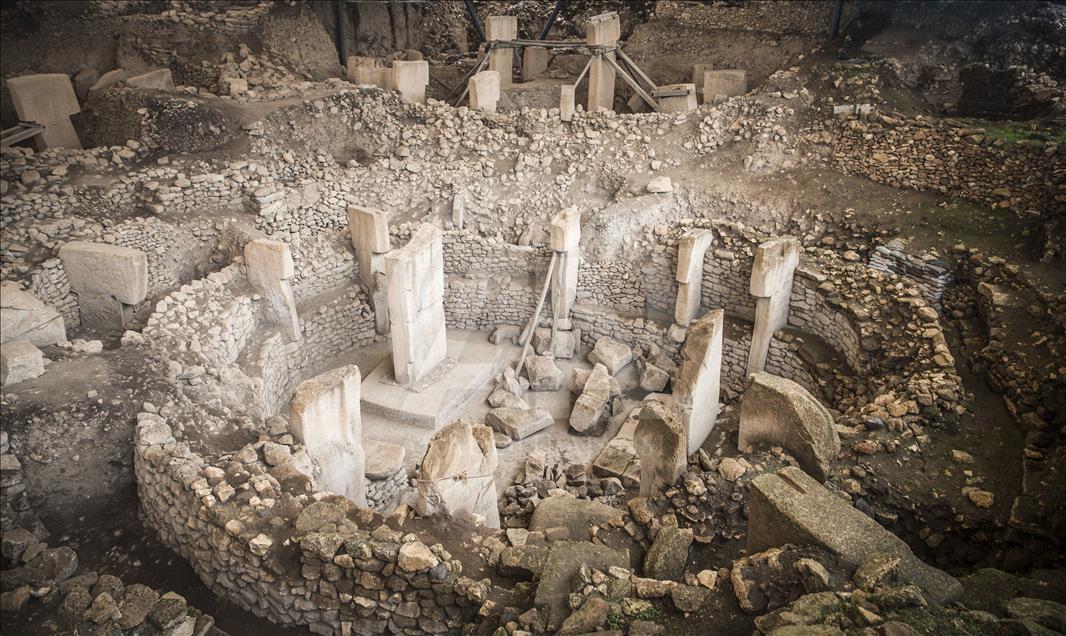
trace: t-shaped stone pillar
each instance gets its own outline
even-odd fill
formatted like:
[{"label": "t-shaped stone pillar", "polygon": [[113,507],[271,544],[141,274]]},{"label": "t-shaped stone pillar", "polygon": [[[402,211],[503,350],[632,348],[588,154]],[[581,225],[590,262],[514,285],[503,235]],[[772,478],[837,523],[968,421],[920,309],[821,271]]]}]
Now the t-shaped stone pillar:
[{"label": "t-shaped stone pillar", "polygon": [[401,100],[405,103],[425,103],[425,91],[429,81],[429,67],[427,61],[402,61],[398,60],[393,62],[392,69],[392,87],[400,93]]},{"label": "t-shaped stone pillar", "polygon": [[352,205],[348,209],[349,231],[359,264],[360,277],[369,290],[371,303],[375,313],[375,324],[377,333],[384,334],[388,331],[389,319],[386,284],[384,280],[385,272],[384,256],[391,248],[387,216],[384,211]]},{"label": "t-shaped stone pillar", "polygon": [[495,71],[481,71],[468,80],[469,104],[471,108],[480,110],[489,113],[495,113],[500,95],[500,87],[501,81],[499,73]]},{"label": "t-shaped stone pillar", "polygon": [[264,238],[259,238],[247,243],[244,252],[248,280],[263,296],[268,319],[273,323],[278,325],[290,340],[295,341],[302,339],[296,305],[289,280],[294,276],[294,265],[289,244]]},{"label": "t-shaped stone pillar", "polygon": [[443,307],[443,261],[442,236],[439,228],[423,223],[404,247],[395,249],[385,255],[385,261],[394,372],[396,381],[400,384],[409,387],[415,385],[447,356],[445,317]]},{"label": "t-shaped stone pillar", "polygon": [[38,150],[50,148],[64,148],[81,149],[82,145],[70,120],[70,116],[81,111],[70,78],[65,74],[40,74],[11,78],[7,81],[17,115],[21,120],[32,121],[45,126],[45,130],[34,139]]},{"label": "t-shaped stone pillar", "polygon": [[798,264],[800,245],[795,237],[782,237],[762,243],[756,250],[750,282],[750,293],[757,298],[755,319],[747,366],[746,375],[764,371],[770,342],[775,332],[787,324],[794,271]]},{"label": "t-shaped stone pillar", "polygon": [[551,287],[553,312],[558,328],[565,331],[572,329],[571,311],[576,300],[580,257],[580,211],[575,207],[570,207],[563,210],[553,218],[550,228],[550,243],[557,259]]},{"label": "t-shaped stone pillar", "polygon": [[357,366],[349,365],[328,372],[305,381],[298,386],[289,404],[289,420],[294,437],[305,446],[308,454],[319,468],[318,485],[329,491],[343,496],[362,506],[366,507],[365,454],[362,443],[360,399],[361,375]]},{"label": "t-shaped stone pillar", "polygon": [[699,449],[714,427],[719,410],[719,399],[724,330],[724,310],[715,308],[691,324],[681,354],[682,359],[674,386],[674,396],[680,412],[683,426],[687,433],[688,454],[694,453]]},{"label": "t-shaped stone pillar", "polygon": [[[598,56],[593,56],[590,66],[588,96],[588,112],[595,112],[600,109],[613,110],[615,86],[615,69],[602,57],[607,56],[613,61],[617,57],[613,50]],[[591,17],[586,24],[586,40],[588,45],[594,47],[615,47],[621,34],[619,16],[615,11]]]},{"label": "t-shaped stone pillar", "polygon": [[[517,16],[490,16],[486,19],[485,28],[485,33],[488,41],[509,41],[517,38]],[[498,72],[500,77],[500,87],[510,86],[512,82],[514,52],[513,48],[494,47],[489,54],[488,70]]]},{"label": "t-shaped stone pillar", "polygon": [[675,307],[675,323],[685,329],[700,310],[701,302],[704,258],[707,250],[714,240],[713,231],[708,229],[691,229],[684,234],[679,242],[676,278],[678,289]]},{"label": "t-shaped stone pillar", "polygon": [[87,327],[117,330],[125,327],[132,318],[133,306],[145,300],[147,293],[147,256],[142,250],[109,244],[73,241],[62,246],[58,252],[71,287],[78,299],[82,325]]}]

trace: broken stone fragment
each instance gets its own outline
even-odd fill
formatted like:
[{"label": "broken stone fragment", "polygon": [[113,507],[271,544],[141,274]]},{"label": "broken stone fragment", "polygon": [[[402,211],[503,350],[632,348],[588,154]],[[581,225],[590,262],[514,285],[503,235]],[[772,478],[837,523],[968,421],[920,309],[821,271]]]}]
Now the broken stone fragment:
[{"label": "broken stone fragment", "polygon": [[0,345],[15,340],[27,341],[39,347],[66,342],[65,322],[56,309],[42,302],[29,292],[22,290],[15,282],[3,282],[0,286]]},{"label": "broken stone fragment", "polygon": [[43,355],[39,349],[28,341],[20,340],[14,340],[0,345],[0,385],[7,386],[20,382],[38,377],[45,372]]},{"label": "broken stone fragment", "polygon": [[550,355],[558,359],[571,359],[576,351],[579,338],[577,330],[567,331],[556,331],[553,345],[551,334],[551,328],[535,328],[532,340],[532,346],[539,355]]},{"label": "broken stone fragment", "polygon": [[606,337],[598,339],[593,349],[587,356],[589,362],[595,364],[603,364],[610,375],[614,376],[623,368],[633,360],[632,350],[627,346],[611,338]]},{"label": "broken stone fragment", "polygon": [[531,391],[556,391],[562,386],[562,372],[554,362],[554,358],[547,356],[528,356],[526,363],[526,370],[529,378]]},{"label": "broken stone fragment", "polygon": [[526,409],[501,407],[490,410],[486,415],[486,423],[495,430],[506,435],[514,441],[523,439],[551,425],[554,421],[550,413],[542,409]]},{"label": "broken stone fragment", "polygon": [[671,525],[661,527],[645,556],[644,563],[644,575],[648,577],[661,580],[681,581],[688,559],[689,549],[693,541],[693,533],[691,529],[684,529]]},{"label": "broken stone fragment", "polygon": [[578,433],[588,435],[598,435],[602,433],[606,425],[606,408],[611,397],[611,383],[607,368],[602,364],[597,363],[584,385],[583,391],[576,401],[572,410],[569,421],[571,429]]},{"label": "broken stone fragment", "polygon": [[648,497],[675,483],[684,471],[687,459],[687,450],[686,436],[675,409],[658,402],[644,402],[634,434],[634,446],[640,461],[641,485],[640,490],[642,496]]}]

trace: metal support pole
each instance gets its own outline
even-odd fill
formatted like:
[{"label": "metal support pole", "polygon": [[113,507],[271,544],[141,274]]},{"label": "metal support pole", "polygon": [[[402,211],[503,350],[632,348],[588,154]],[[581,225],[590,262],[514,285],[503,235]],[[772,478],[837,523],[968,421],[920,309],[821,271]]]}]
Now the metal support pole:
[{"label": "metal support pole", "polygon": [[837,2],[832,15],[829,37],[831,39],[836,39],[839,34],[840,24],[842,16],[843,6],[843,0],[837,0]]},{"label": "metal support pole", "polygon": [[335,5],[336,7],[337,33],[337,47],[342,67],[346,66],[347,62],[347,19],[348,15],[347,4],[346,0],[337,0]]},{"label": "metal support pole", "polygon": [[553,10],[550,14],[544,27],[540,33],[537,39],[542,40],[546,39],[561,9],[564,0],[557,0],[557,1]]},{"label": "metal support pole", "polygon": [[464,0],[466,10],[473,26],[480,39],[480,42],[486,42],[487,40],[485,33],[480,22],[473,4],[472,0]]}]

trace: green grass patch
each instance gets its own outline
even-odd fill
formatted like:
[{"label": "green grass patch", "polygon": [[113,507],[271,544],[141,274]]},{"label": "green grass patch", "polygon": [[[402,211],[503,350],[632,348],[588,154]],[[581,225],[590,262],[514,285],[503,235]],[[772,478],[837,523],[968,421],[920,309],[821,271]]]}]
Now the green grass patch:
[{"label": "green grass patch", "polygon": [[1045,121],[1041,120],[1022,121],[1002,120],[986,120],[971,118],[963,118],[956,120],[967,127],[978,128],[984,128],[986,137],[1006,143],[1045,143],[1050,141],[1060,145],[1066,142],[1066,121],[1060,120]]}]

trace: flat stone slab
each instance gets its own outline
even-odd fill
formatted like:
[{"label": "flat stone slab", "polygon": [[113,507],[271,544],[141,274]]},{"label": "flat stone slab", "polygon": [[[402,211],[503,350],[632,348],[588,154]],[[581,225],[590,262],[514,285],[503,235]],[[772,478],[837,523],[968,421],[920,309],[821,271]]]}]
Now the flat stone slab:
[{"label": "flat stone slab", "polygon": [[380,363],[362,382],[362,408],[364,412],[380,415],[389,419],[435,430],[447,423],[454,412],[500,372],[505,364],[502,350],[488,342],[473,342],[448,339],[447,346],[449,357],[444,364],[451,366],[438,375],[435,368],[429,372],[426,382],[412,388],[396,384],[391,357]]},{"label": "flat stone slab", "polygon": [[904,582],[918,585],[930,599],[942,604],[952,601],[961,595],[962,587],[957,579],[917,558],[905,542],[853,506],[846,500],[826,489],[813,478],[796,467],[787,467],[779,471],[758,476],[751,482],[747,547],[750,554],[786,544],[822,546],[856,568],[873,556],[900,558],[896,573]]},{"label": "flat stone slab", "polygon": [[611,338],[605,337],[598,339],[593,349],[587,356],[588,361],[593,364],[600,363],[604,365],[612,376],[616,375],[624,367],[632,361],[632,351],[630,347]]},{"label": "flat stone slab", "polygon": [[366,457],[365,474],[368,480],[382,480],[392,477],[398,470],[402,468],[406,453],[406,449],[402,446],[378,440],[364,440],[363,445]]},{"label": "flat stone slab", "polygon": [[554,420],[549,412],[542,409],[526,409],[502,407],[490,410],[486,415],[486,423],[498,432],[504,433],[513,440],[520,440],[540,431],[554,423]]},{"label": "flat stone slab", "polygon": [[13,340],[25,340],[37,346],[44,346],[66,342],[66,334],[64,320],[54,308],[37,299],[31,292],[21,290],[15,282],[5,282],[0,285],[0,345]]}]

